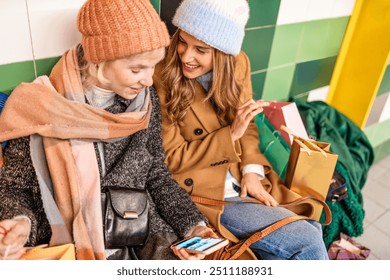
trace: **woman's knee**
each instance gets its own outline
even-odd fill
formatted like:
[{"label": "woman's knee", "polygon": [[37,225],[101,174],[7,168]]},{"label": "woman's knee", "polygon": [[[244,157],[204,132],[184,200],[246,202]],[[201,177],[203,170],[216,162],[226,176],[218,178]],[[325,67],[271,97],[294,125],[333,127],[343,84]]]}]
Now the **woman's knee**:
[{"label": "woman's knee", "polygon": [[300,242],[303,246],[302,252],[297,259],[307,259],[320,260],[324,260],[328,259],[328,254],[323,240],[323,236],[322,229],[320,224],[316,222],[313,223],[308,221],[300,221],[296,224],[299,228],[299,235],[301,239]]}]

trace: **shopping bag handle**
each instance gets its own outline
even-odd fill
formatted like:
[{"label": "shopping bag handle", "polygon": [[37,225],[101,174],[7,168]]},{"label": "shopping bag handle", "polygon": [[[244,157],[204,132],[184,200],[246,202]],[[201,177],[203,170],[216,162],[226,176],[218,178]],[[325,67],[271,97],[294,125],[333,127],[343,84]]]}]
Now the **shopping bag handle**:
[{"label": "shopping bag handle", "polygon": [[304,142],[300,139],[294,137],[294,141],[303,148],[304,148],[306,152],[310,155],[311,151],[307,146],[305,143],[309,144],[313,149],[318,151],[319,152],[325,157],[327,157],[327,153],[322,149],[310,141],[304,141]]},{"label": "shopping bag handle", "polygon": [[289,128],[284,125],[281,125],[280,129],[284,131],[290,135],[294,137],[294,141],[306,151],[309,155],[311,154],[311,150],[310,149],[306,144],[312,148],[313,149],[318,151],[325,157],[327,157],[327,153],[322,149],[314,143],[308,139],[306,140],[294,134]]}]

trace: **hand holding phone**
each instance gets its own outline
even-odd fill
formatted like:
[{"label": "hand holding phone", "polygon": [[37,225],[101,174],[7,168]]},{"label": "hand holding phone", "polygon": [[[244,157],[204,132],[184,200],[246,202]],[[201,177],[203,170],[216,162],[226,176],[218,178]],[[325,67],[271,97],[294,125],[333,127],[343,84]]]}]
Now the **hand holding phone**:
[{"label": "hand holding phone", "polygon": [[186,250],[188,252],[194,254],[202,254],[207,255],[227,245],[229,241],[228,240],[223,238],[219,238],[203,237],[196,236],[181,241],[172,245],[173,246],[177,248],[182,248]]}]

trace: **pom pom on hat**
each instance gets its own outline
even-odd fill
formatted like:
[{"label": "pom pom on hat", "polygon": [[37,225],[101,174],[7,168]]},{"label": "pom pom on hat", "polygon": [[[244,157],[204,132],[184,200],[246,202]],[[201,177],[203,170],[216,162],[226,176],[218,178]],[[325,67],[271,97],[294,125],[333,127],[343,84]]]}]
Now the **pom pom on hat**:
[{"label": "pom pom on hat", "polygon": [[227,54],[236,55],[240,52],[245,33],[245,26],[249,18],[249,6],[246,0],[183,0],[177,10],[173,18],[172,23],[177,27],[209,45]]},{"label": "pom pom on hat", "polygon": [[104,61],[117,59],[141,53],[168,46],[169,44],[169,34],[165,24],[161,19],[149,0],[88,0],[80,9],[77,20],[79,30],[82,34],[82,44],[86,60],[93,63],[98,63]]}]

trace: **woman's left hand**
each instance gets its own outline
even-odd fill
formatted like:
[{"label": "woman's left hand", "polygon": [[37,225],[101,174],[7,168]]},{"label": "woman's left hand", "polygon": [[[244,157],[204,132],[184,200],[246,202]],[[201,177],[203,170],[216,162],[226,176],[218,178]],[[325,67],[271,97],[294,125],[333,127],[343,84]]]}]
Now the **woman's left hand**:
[{"label": "woman's left hand", "polygon": [[[199,260],[203,259],[207,256],[203,254],[192,254],[186,251],[185,249],[181,248],[180,249],[176,247],[172,246],[171,248],[177,257],[178,257],[182,260]],[[192,232],[188,234],[185,238],[189,238],[193,236],[208,237],[218,238],[218,236],[214,233],[212,229],[206,226],[196,226]]]},{"label": "woman's left hand", "polygon": [[245,197],[248,195],[262,202],[266,205],[275,207],[279,205],[278,204],[277,202],[264,188],[256,173],[248,173],[243,176],[243,177],[241,181],[241,190],[240,197]]},{"label": "woman's left hand", "polygon": [[31,229],[30,223],[23,218],[13,218],[15,219],[0,220],[0,259],[18,259],[25,253],[26,249],[24,245]]}]

